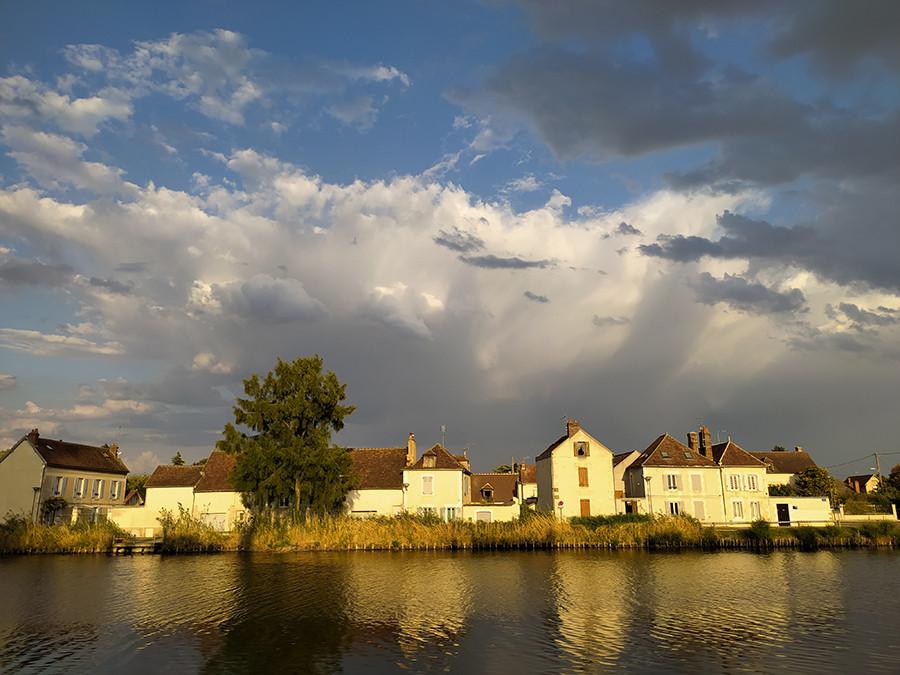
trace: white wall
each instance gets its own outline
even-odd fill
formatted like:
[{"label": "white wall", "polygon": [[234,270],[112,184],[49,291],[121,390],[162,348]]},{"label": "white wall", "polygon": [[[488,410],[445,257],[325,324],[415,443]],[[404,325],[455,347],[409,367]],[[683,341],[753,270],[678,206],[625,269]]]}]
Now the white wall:
[{"label": "white wall", "polygon": [[246,511],[241,498],[241,493],[234,491],[220,491],[216,492],[195,492],[193,498],[193,516],[211,525],[221,531],[231,532],[246,516]]},{"label": "white wall", "polygon": [[[438,516],[442,515],[448,507],[456,509],[457,518],[462,518],[462,508],[465,496],[464,483],[464,472],[460,470],[448,469],[418,469],[412,470],[406,469],[403,473],[403,482],[409,486],[406,492],[406,511],[414,514],[424,507],[433,509]],[[423,479],[426,475],[432,477],[432,495],[423,494]]]},{"label": "white wall", "polygon": [[463,507],[463,519],[469,521],[477,521],[478,515],[485,512],[490,514],[490,522],[508,522],[517,519],[520,513],[520,505],[517,503],[509,505],[495,505],[487,504],[483,505],[473,504],[468,504]]},{"label": "white wall", "polygon": [[[589,500],[591,515],[609,515],[615,513],[614,487],[612,460],[612,453],[606,446],[580,428],[576,433],[559,444],[553,451],[549,460],[538,461],[539,504],[542,510],[551,510],[564,518],[581,516],[581,500]],[[549,502],[541,496],[542,481],[542,468],[548,461],[550,465],[551,497]],[[575,445],[579,442],[589,442],[589,455],[581,458],[575,454]],[[579,485],[579,467],[588,468],[588,487],[583,487]],[[558,501],[563,501],[563,509],[558,508]]]},{"label": "white wall", "polygon": [[347,496],[347,512],[351,515],[363,517],[376,515],[383,516],[391,516],[395,515],[403,510],[403,489],[365,489],[351,491]]},{"label": "white wall", "polygon": [[42,459],[27,441],[21,441],[0,464],[0,519],[5,518],[9,512],[30,518],[37,506],[35,491],[41,487],[44,464]]}]

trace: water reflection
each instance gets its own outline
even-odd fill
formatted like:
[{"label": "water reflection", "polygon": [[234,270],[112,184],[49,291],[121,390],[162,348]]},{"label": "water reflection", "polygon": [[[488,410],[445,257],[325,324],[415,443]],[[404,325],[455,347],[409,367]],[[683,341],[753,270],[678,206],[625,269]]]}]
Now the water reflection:
[{"label": "water reflection", "polygon": [[[895,672],[900,630],[900,585],[896,573],[899,554],[854,552],[748,554],[742,553],[655,555],[643,553],[559,552],[477,554],[463,553],[368,553],[344,554],[227,555],[204,557],[41,557],[0,559],[0,671],[47,672],[247,672],[264,668],[292,672],[346,672],[447,671],[459,673],[657,671],[846,671]],[[819,667],[823,654],[829,654],[829,662]]]}]

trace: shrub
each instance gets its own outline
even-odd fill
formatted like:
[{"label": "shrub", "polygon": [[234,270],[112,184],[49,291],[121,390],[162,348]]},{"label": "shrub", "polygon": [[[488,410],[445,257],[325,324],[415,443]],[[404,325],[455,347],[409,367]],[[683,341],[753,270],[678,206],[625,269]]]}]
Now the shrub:
[{"label": "shrub", "polygon": [[186,509],[179,504],[179,512],[177,516],[171,511],[163,509],[158,519],[163,528],[163,539],[162,548],[163,552],[170,553],[208,552],[220,550],[224,547],[226,537],[206,523],[195,517]]},{"label": "shrub", "polygon": [[569,521],[574,525],[581,525],[590,529],[594,529],[611,525],[625,523],[637,523],[650,522],[654,517],[648,514],[617,514],[608,516],[582,516],[569,518]]},{"label": "shrub", "polygon": [[802,549],[807,550],[818,550],[819,538],[816,528],[807,526],[801,526],[794,529],[794,534],[800,543]]},{"label": "shrub", "polygon": [[125,534],[113,523],[105,520],[100,520],[94,523],[88,522],[80,522],[74,525],[69,524],[49,525],[30,522],[21,516],[9,515],[0,525],[0,553],[50,553],[73,552],[104,552],[110,550],[114,539]]},{"label": "shrub", "polygon": [[772,538],[771,525],[766,520],[760,519],[752,523],[748,530],[745,531],[747,538],[758,541],[770,541]]}]

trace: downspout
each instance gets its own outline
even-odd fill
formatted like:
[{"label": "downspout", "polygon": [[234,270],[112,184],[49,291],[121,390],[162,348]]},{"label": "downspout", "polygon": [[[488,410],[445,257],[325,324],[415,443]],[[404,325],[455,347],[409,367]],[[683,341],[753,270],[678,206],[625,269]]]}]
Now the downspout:
[{"label": "downspout", "polygon": [[724,480],[723,469],[721,463],[719,463],[720,484],[721,486],[723,509],[723,514],[724,522],[728,523],[727,506]]},{"label": "downspout", "polygon": [[32,522],[37,523],[38,519],[40,499],[40,496],[42,492],[46,470],[46,462],[42,466],[41,477],[38,488],[36,488],[33,500],[32,515]]}]

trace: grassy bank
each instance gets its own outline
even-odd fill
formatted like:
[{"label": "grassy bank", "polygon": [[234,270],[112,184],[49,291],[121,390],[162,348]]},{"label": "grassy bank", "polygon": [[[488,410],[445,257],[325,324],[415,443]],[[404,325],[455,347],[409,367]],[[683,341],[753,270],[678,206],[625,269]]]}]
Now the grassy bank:
[{"label": "grassy bank", "polygon": [[49,525],[29,523],[25,519],[12,517],[0,523],[0,553],[95,553],[111,551],[114,538],[123,534],[114,524],[107,522]]},{"label": "grassy bank", "polygon": [[[164,553],[196,553],[229,550],[269,551],[426,550],[509,550],[589,548],[667,550],[690,549],[717,550],[737,549],[761,551],[784,548],[802,549],[900,546],[900,523],[890,522],[865,523],[859,527],[783,528],[760,522],[747,529],[704,528],[698,521],[687,517],[619,516],[560,520],[548,515],[535,515],[508,523],[443,522],[435,519],[407,515],[390,518],[313,517],[302,520],[264,518],[252,521],[238,532],[223,535],[184,511],[162,517]],[[45,526],[18,520],[0,524],[0,553],[104,552],[111,550],[113,539],[124,534],[109,523]]]}]

